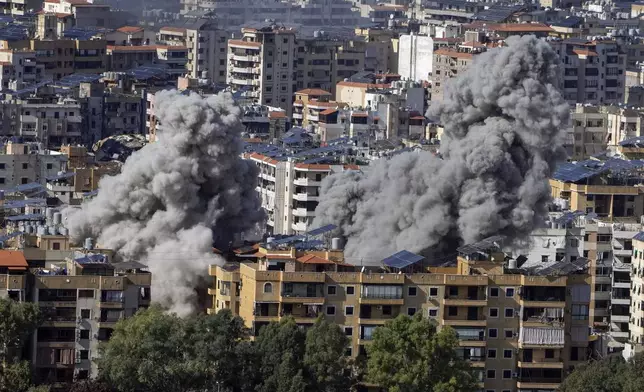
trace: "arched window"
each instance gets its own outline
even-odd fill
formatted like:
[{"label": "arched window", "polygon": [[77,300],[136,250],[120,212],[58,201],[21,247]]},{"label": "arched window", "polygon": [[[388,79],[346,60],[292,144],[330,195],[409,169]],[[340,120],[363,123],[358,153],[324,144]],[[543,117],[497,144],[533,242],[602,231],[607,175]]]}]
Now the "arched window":
[{"label": "arched window", "polygon": [[268,282],[264,284],[264,293],[272,293],[272,283]]}]

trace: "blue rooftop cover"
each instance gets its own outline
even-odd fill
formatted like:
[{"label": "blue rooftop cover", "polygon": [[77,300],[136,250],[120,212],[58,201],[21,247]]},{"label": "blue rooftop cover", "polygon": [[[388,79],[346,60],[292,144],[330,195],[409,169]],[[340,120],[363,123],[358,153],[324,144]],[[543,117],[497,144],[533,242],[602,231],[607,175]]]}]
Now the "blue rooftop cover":
[{"label": "blue rooftop cover", "polygon": [[98,190],[94,190],[94,191],[87,192],[82,195],[86,197],[96,196],[98,194]]},{"label": "blue rooftop cover", "polygon": [[23,184],[7,190],[5,190],[5,194],[17,192],[24,192],[33,190],[40,189],[44,190],[44,187],[40,184],[35,182],[33,183]]},{"label": "blue rooftop cover", "polygon": [[562,216],[555,220],[556,223],[566,224],[571,222],[576,218],[580,216],[583,216],[585,213],[581,211],[575,211],[573,212],[567,212],[562,215]]},{"label": "blue rooftop cover", "polygon": [[644,241],[644,231],[638,233],[632,238],[639,241]]},{"label": "blue rooftop cover", "polygon": [[279,245],[288,244],[296,241],[305,239],[305,237],[301,235],[294,235],[296,236],[292,236],[280,239],[277,239],[272,242],[271,245]]},{"label": "blue rooftop cover", "polygon": [[307,232],[308,235],[313,236],[324,234],[333,230],[337,229],[337,225],[330,224],[314,229],[313,229]]},{"label": "blue rooftop cover", "polygon": [[22,208],[27,206],[30,205],[42,205],[46,203],[46,199],[26,199],[22,200],[13,200],[5,202],[5,204],[1,206],[4,209]]},{"label": "blue rooftop cover", "polygon": [[78,258],[77,257],[74,261],[79,264],[83,265],[92,264],[103,264],[107,263],[107,259],[105,255],[101,254],[90,254],[92,255],[88,255]]},{"label": "blue rooftop cover", "polygon": [[38,220],[44,220],[45,216],[42,214],[27,214],[23,215],[19,215],[7,217],[4,219],[11,221],[17,221]]},{"label": "blue rooftop cover", "polygon": [[324,241],[318,240],[311,240],[313,241],[298,242],[293,246],[297,249],[309,249],[317,247],[324,245]]},{"label": "blue rooftop cover", "polygon": [[637,136],[639,137],[635,137],[627,139],[626,139],[620,142],[619,143],[620,146],[643,146],[644,144],[644,136]]},{"label": "blue rooftop cover", "polygon": [[21,232],[17,231],[10,234],[5,235],[1,237],[0,238],[0,242],[4,242],[10,239],[24,234],[24,232]]},{"label": "blue rooftop cover", "polygon": [[67,179],[75,176],[77,174],[73,172],[66,172],[64,173],[60,173],[54,176],[50,176],[46,177],[46,181],[56,181],[62,179]]},{"label": "blue rooftop cover", "polygon": [[389,267],[401,269],[407,267],[420,261],[424,259],[424,257],[410,252],[405,250],[404,250],[388,257],[383,260],[383,263]]}]

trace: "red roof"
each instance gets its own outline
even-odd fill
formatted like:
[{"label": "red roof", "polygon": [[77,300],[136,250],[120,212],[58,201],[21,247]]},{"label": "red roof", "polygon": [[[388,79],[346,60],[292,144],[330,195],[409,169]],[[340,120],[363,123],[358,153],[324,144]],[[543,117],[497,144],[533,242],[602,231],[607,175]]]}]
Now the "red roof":
[{"label": "red roof", "polygon": [[338,86],[356,87],[363,88],[389,88],[391,84],[380,84],[366,83],[356,82],[346,81],[342,81],[337,83]]},{"label": "red roof", "polygon": [[598,56],[598,54],[594,51],[593,51],[586,49],[575,49],[574,48],[573,53],[580,56]]},{"label": "red roof", "polygon": [[296,92],[296,94],[306,95],[325,96],[329,96],[333,95],[329,92],[321,89],[309,88],[308,88]]},{"label": "red roof", "polygon": [[268,117],[271,118],[286,118],[286,116],[285,112],[279,111],[272,111],[268,113]]},{"label": "red roof", "polygon": [[338,111],[338,109],[330,108],[320,112],[320,114],[324,115],[328,115]]},{"label": "red roof", "polygon": [[257,42],[252,42],[240,40],[234,40],[232,39],[228,41],[228,43],[234,45],[250,47],[255,48],[259,48],[261,47],[261,43]]},{"label": "red roof", "polygon": [[0,267],[7,267],[11,269],[22,270],[27,269],[28,265],[23,253],[19,251],[0,250]]},{"label": "red roof", "polygon": [[136,26],[124,26],[119,28],[118,27],[117,31],[125,33],[131,33],[140,32],[144,30],[142,27]]},{"label": "red roof", "polygon": [[306,264],[334,264],[334,263],[326,259],[310,254],[308,254],[297,259],[297,261]]}]

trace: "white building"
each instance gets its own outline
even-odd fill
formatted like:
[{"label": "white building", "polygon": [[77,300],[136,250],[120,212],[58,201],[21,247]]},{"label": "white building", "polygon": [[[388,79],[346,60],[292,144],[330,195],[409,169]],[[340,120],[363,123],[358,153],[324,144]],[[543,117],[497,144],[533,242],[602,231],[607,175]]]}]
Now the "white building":
[{"label": "white building", "polygon": [[270,234],[300,234],[312,229],[312,225],[315,215],[315,209],[318,203],[321,183],[324,178],[330,174],[347,170],[359,170],[359,166],[351,165],[307,164],[286,160],[280,161],[253,152],[245,157],[256,163],[260,170],[256,189],[262,201],[262,207],[266,210],[268,217],[267,225]]},{"label": "white building", "polygon": [[67,159],[65,155],[58,152],[43,149],[41,145],[37,143],[24,144],[18,143],[8,143],[0,156],[0,189],[3,190],[9,189],[19,185],[33,183],[46,184],[46,177],[54,176],[59,172],[65,170]]},{"label": "white building", "polygon": [[626,342],[623,354],[625,358],[629,358],[636,353],[644,351],[644,232],[638,232],[632,239],[633,242],[631,278],[632,282],[632,292],[630,304],[629,333],[629,340]]},{"label": "white building", "polygon": [[74,16],[75,22],[75,26],[80,27],[105,27],[110,17],[110,5],[98,4],[84,0],[45,0],[43,4],[43,11],[61,14],[70,14]]},{"label": "white building", "polygon": [[411,34],[409,35],[400,35],[399,45],[398,72],[403,79],[409,79],[417,81],[425,81],[430,80],[430,76],[432,72],[434,42],[432,37]]},{"label": "white building", "polygon": [[16,91],[37,83],[42,80],[44,73],[44,65],[36,63],[36,55],[34,51],[26,50],[22,51],[7,49],[0,49],[0,89],[8,89]]},{"label": "white building", "polygon": [[[216,20],[212,19],[199,19],[193,23],[185,26],[185,43],[188,49],[188,61],[186,66],[189,77],[196,79],[207,78],[212,82],[222,84],[226,83],[227,67],[227,41],[229,37],[228,33],[219,27]],[[164,31],[165,39],[171,38],[169,32]]]}]

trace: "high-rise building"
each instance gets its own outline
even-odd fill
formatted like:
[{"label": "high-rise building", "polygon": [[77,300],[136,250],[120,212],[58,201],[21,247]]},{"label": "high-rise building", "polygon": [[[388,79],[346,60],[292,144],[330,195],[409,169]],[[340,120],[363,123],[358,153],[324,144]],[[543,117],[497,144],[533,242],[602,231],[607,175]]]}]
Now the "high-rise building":
[{"label": "high-rise building", "polygon": [[[214,19],[203,18],[184,26],[185,30],[185,44],[188,50],[187,73],[189,77],[196,79],[209,79],[212,83],[225,85],[227,78],[227,41],[230,35],[218,25],[218,21]],[[170,34],[165,32],[166,41],[169,38]]]}]

